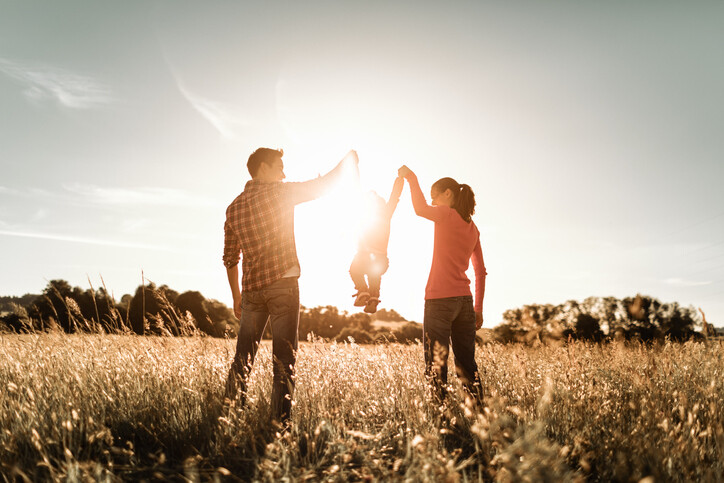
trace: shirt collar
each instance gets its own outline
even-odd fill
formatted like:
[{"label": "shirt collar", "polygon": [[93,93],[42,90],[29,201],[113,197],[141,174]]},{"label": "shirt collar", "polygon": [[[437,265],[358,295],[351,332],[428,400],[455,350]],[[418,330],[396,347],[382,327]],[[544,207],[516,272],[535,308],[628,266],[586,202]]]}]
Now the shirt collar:
[{"label": "shirt collar", "polygon": [[277,181],[267,182],[260,180],[256,179],[252,179],[246,182],[245,189],[272,185],[279,183],[279,184],[283,183],[281,181]]}]

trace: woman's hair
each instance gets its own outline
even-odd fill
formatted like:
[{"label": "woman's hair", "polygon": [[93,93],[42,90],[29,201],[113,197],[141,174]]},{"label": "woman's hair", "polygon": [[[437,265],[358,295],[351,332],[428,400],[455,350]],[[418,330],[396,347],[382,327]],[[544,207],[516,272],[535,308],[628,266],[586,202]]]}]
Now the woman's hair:
[{"label": "woman's hair", "polygon": [[447,177],[437,180],[432,186],[436,191],[443,192],[449,188],[453,194],[453,201],[452,206],[466,222],[470,222],[471,218],[475,211],[475,200],[474,193],[470,186],[466,184],[460,184],[452,178]]}]

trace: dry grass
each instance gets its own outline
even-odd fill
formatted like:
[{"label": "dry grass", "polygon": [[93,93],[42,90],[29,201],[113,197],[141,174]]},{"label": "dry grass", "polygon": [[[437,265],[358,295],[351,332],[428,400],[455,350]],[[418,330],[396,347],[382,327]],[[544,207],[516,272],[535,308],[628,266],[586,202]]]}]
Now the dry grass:
[{"label": "dry grass", "polygon": [[482,411],[473,411],[463,403],[458,385],[445,408],[436,408],[428,398],[424,384],[421,346],[366,346],[314,343],[302,344],[298,360],[296,401],[291,432],[281,436],[269,429],[270,346],[262,346],[252,377],[249,407],[224,410],[220,396],[234,347],[233,341],[196,338],[40,334],[0,337],[0,470],[4,480],[58,480],[181,479],[277,480],[282,478],[342,481],[367,479],[541,481],[606,480],[634,481],[651,476],[658,480],[718,481],[724,476],[724,345],[718,343],[667,344],[659,347],[573,344],[560,348],[488,345],[478,350],[478,361],[489,396]]}]

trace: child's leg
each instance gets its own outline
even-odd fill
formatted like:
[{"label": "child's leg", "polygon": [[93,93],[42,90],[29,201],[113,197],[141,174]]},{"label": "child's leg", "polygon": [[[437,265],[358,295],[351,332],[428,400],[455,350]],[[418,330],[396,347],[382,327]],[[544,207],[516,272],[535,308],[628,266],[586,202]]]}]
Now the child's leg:
[{"label": "child's leg", "polygon": [[369,292],[369,288],[365,279],[366,266],[365,259],[369,256],[359,251],[353,260],[349,271],[356,290],[359,292]]},{"label": "child's leg", "polygon": [[381,277],[387,270],[389,265],[388,258],[382,255],[373,255],[368,273],[369,289],[371,297],[379,298],[380,294]]}]

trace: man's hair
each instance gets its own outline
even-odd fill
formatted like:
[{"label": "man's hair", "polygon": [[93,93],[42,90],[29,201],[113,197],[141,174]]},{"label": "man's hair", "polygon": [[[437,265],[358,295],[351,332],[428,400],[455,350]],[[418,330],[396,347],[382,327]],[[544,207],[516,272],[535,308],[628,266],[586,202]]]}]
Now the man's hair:
[{"label": "man's hair", "polygon": [[276,159],[280,159],[283,155],[283,150],[281,149],[276,150],[262,147],[254,151],[249,157],[247,165],[248,170],[253,179],[257,174],[262,162],[270,166]]}]

